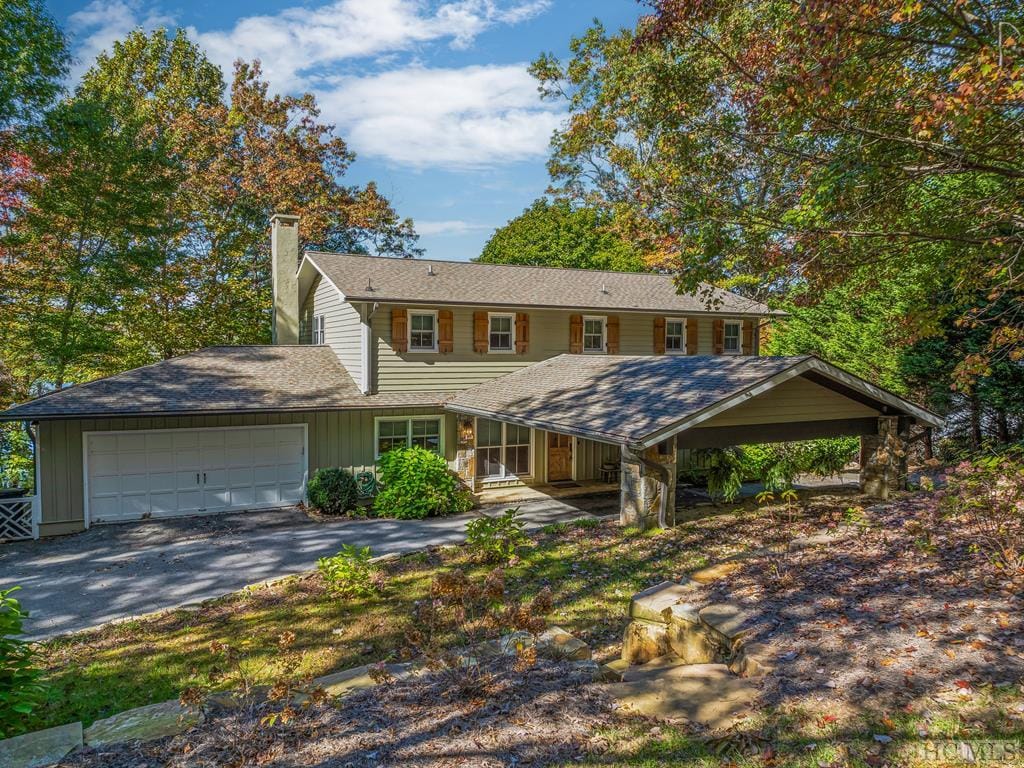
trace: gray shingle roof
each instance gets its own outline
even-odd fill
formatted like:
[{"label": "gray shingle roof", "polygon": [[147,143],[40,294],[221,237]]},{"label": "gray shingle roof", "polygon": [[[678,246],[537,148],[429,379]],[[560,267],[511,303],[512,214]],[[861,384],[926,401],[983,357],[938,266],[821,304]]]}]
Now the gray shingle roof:
[{"label": "gray shingle roof", "polygon": [[98,416],[201,413],[252,412],[439,405],[447,393],[410,393],[364,396],[328,346],[230,346],[209,348],[48,394],[0,413],[0,420]]},{"label": "gray shingle roof", "polygon": [[636,443],[645,437],[809,359],[805,357],[689,356],[608,356],[562,355],[455,394],[447,403],[447,408],[524,422],[610,442]]},{"label": "gray shingle roof", "polygon": [[412,259],[404,259],[307,251],[305,258],[336,286],[349,301],[366,301],[423,304],[449,304],[649,311],[671,313],[695,313],[712,312],[728,314],[765,316],[773,313],[765,305],[717,288],[705,286],[699,295],[678,294],[673,277],[666,275]]}]

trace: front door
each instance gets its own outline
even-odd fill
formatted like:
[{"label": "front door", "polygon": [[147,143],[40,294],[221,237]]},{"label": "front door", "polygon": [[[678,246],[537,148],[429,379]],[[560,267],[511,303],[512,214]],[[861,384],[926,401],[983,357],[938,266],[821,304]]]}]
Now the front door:
[{"label": "front door", "polygon": [[572,440],[571,436],[553,432],[548,432],[548,482],[568,481],[572,479]]}]

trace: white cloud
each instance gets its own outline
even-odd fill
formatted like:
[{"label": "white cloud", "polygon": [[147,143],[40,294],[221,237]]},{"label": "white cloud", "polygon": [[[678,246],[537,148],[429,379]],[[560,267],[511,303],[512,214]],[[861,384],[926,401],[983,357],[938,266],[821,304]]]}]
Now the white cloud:
[{"label": "white cloud", "polygon": [[552,131],[562,122],[562,115],[540,101],[535,83],[524,64],[503,66],[473,66],[457,69],[435,69],[412,67],[365,77],[340,79],[332,88],[321,90],[319,100],[325,116],[337,124],[357,154],[382,158],[395,164],[417,167],[481,168],[545,155]]},{"label": "white cloud", "polygon": [[[294,6],[274,14],[243,17],[227,30],[200,32],[190,27],[188,33],[229,76],[234,59],[259,59],[272,90],[288,94],[309,90],[316,94],[325,116],[361,155],[381,158],[394,164],[412,167],[480,168],[542,156],[561,117],[549,105],[541,103],[525,65],[498,66],[478,65],[453,70],[408,65],[408,53],[424,43],[446,42],[454,48],[466,48],[483,32],[495,26],[517,24],[544,12],[552,0],[336,0],[313,8]],[[78,77],[100,52],[133,29],[173,24],[173,20],[154,11],[145,11],[138,0],[95,0],[69,19],[77,57],[84,65],[72,74]],[[356,61],[377,73],[359,77],[338,76],[339,64]],[[395,56],[400,54],[406,63],[398,65]]]},{"label": "white cloud", "polygon": [[481,223],[476,223],[459,220],[416,220],[415,227],[417,232],[422,235],[458,235],[476,231],[494,229],[493,225]]},{"label": "white cloud", "polygon": [[136,0],[94,0],[83,9],[69,16],[68,25],[74,48],[74,62],[70,73],[73,83],[77,81],[92,65],[98,55],[104,51],[109,51],[115,41],[122,39],[135,28],[151,30],[161,26],[174,26],[174,19],[155,10],[144,12]]},{"label": "white cloud", "polygon": [[497,24],[519,23],[546,10],[551,0],[521,1],[501,6],[493,0],[454,0],[432,7],[423,0],[336,0],[319,8],[291,7],[272,15],[253,16],[241,19],[228,31],[200,33],[190,29],[190,34],[205,47],[210,57],[229,72],[234,59],[260,59],[267,77],[277,88],[292,91],[311,87],[324,67],[349,59],[368,57],[409,49],[420,43],[448,40],[454,48],[466,48],[482,32]]}]

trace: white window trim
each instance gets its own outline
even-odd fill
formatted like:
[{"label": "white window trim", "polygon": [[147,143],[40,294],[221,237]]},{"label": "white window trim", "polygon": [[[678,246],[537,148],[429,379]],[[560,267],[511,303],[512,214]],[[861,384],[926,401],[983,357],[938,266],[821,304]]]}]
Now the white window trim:
[{"label": "white window trim", "polygon": [[[734,318],[723,318],[722,334],[723,332],[722,342],[723,354],[730,355],[743,355],[743,320]],[[729,350],[725,348],[725,342],[726,334],[725,332],[726,326],[732,324],[737,325],[739,329],[737,338],[739,347],[735,350]]]},{"label": "white window trim", "polygon": [[[588,315],[584,315],[582,319],[582,336],[581,340],[582,350],[583,354],[607,354],[608,343],[607,334],[607,316]],[[600,350],[588,350],[586,347],[586,325],[587,321],[601,321],[602,342]]]},{"label": "white window trim", "polygon": [[[665,335],[664,339],[665,349],[665,353],[669,355],[687,355],[687,317],[665,317]],[[667,342],[668,338],[668,325],[671,323],[682,323],[682,345],[681,349],[670,349]]]},{"label": "white window trim", "polygon": [[439,428],[439,453],[443,458],[445,454],[445,416],[440,414],[428,414],[426,415],[396,416],[387,416],[375,417],[374,424],[374,451],[375,461],[380,459],[379,447],[380,437],[380,423],[385,422],[404,422],[406,426],[406,447],[412,446],[412,436],[411,421],[417,421],[434,420],[438,422]]},{"label": "white window trim", "polygon": [[[427,310],[409,309],[407,313],[408,334],[407,339],[407,348],[409,353],[420,353],[429,354],[438,352],[439,337],[438,310]],[[414,315],[429,315],[433,317],[434,332],[433,338],[434,343],[432,348],[418,347],[414,347],[412,343],[413,325],[412,320]]]},{"label": "white window trim", "polygon": [[[515,313],[496,312],[488,312],[488,352],[494,354],[514,354],[516,342],[516,317]],[[510,347],[506,349],[496,349],[492,347],[490,343],[491,335],[491,320],[497,317],[506,318],[510,319]]]},{"label": "white window trim", "polygon": [[[507,482],[511,480],[531,480],[534,476],[534,462],[535,442],[537,430],[528,426],[529,432],[528,455],[528,466],[526,474],[514,474],[475,476],[476,480],[483,483],[494,482]],[[491,421],[495,421],[501,424],[501,437],[502,467],[506,466],[504,461],[505,451],[507,447],[506,438],[508,423],[495,419],[485,419]],[[481,417],[475,417],[474,422],[474,452],[478,450],[477,438],[479,434],[478,423]],[[495,446],[488,446],[484,448],[491,448]]]},{"label": "white window trim", "polygon": [[326,331],[325,314],[321,312],[312,315],[312,336],[311,340],[313,345],[324,345],[326,342]]}]

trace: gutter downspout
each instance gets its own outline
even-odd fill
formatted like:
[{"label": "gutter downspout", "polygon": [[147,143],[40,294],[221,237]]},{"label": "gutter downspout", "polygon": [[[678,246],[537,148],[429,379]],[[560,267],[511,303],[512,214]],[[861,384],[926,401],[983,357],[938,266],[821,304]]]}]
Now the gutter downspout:
[{"label": "gutter downspout", "polygon": [[361,374],[360,389],[364,395],[372,394],[372,383],[374,379],[372,368],[372,363],[375,357],[372,351],[373,337],[371,321],[379,307],[379,303],[374,302],[373,304],[365,303],[360,307],[361,329]]}]

